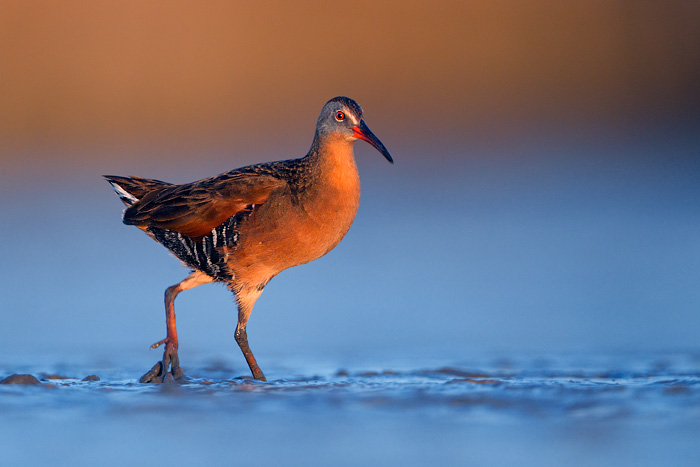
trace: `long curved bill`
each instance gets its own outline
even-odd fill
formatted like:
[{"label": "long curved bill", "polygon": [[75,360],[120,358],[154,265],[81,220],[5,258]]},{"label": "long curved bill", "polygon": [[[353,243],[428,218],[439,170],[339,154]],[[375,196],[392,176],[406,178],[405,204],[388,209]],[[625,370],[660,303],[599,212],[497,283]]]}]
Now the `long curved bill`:
[{"label": "long curved bill", "polygon": [[389,162],[393,164],[393,159],[388,151],[382,143],[373,133],[366,124],[362,118],[358,126],[353,126],[353,130],[355,138],[361,139],[369,143],[383,155]]}]

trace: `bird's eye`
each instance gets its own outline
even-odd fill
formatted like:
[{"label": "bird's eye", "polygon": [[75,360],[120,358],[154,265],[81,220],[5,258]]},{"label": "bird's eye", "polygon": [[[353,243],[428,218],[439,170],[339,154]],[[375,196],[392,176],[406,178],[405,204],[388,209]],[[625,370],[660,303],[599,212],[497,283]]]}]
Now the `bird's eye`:
[{"label": "bird's eye", "polygon": [[341,120],[342,122],[345,118],[345,116],[344,112],[340,111],[337,111],[335,115],[335,119],[340,122]]}]

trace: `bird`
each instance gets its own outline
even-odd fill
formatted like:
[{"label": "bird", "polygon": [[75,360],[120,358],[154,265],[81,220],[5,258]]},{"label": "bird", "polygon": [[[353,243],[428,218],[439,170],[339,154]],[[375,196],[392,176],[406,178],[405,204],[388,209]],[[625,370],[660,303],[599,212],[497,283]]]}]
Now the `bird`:
[{"label": "bird", "polygon": [[365,123],[363,111],[357,101],[340,95],[325,103],[317,119],[313,141],[307,154],[301,158],[255,164],[189,183],[177,184],[134,176],[103,175],[124,204],[123,223],[135,226],[166,248],[192,271],[185,279],[165,289],[166,337],[152,345],[151,350],[164,345],[163,358],[138,380],[142,383],[162,383],[169,377],[177,381],[185,375],[180,365],[174,303],[178,293],[211,282],[224,283],[235,295],[238,315],[234,337],[255,380],[267,381],[248,344],[247,323],[255,303],[270,280],[286,269],[313,261],[329,252],[340,242],[351,227],[360,203],[360,181],[353,150],[354,141],[365,140],[393,165],[391,154]]}]

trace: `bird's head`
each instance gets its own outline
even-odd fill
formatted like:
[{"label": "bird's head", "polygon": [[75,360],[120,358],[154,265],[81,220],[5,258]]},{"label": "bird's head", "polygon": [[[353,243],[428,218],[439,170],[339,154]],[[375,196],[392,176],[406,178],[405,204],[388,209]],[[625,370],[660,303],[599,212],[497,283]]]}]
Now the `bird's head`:
[{"label": "bird's head", "polygon": [[393,160],[390,154],[383,144],[373,133],[366,124],[363,118],[363,111],[359,104],[350,98],[340,96],[332,99],[327,102],[320,113],[317,123],[316,130],[317,137],[327,137],[333,135],[341,135],[346,141],[351,142],[361,139],[369,143],[383,155],[389,162],[393,164]]}]

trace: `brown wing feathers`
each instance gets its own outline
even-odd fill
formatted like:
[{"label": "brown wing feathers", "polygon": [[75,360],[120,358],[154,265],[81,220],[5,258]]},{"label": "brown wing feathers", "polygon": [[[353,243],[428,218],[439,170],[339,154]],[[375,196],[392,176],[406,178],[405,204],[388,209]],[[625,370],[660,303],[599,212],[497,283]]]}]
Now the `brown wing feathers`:
[{"label": "brown wing feathers", "polygon": [[127,177],[110,175],[103,176],[113,187],[123,202],[128,206],[130,206],[142,198],[147,193],[157,189],[173,185],[159,180],[150,179],[134,176]]},{"label": "brown wing feathers", "polygon": [[285,182],[277,177],[255,173],[230,173],[188,184],[162,186],[146,193],[136,202],[124,212],[124,223],[144,228],[153,227],[176,231],[195,239],[202,237],[250,205],[264,203],[273,191],[283,186]]}]

